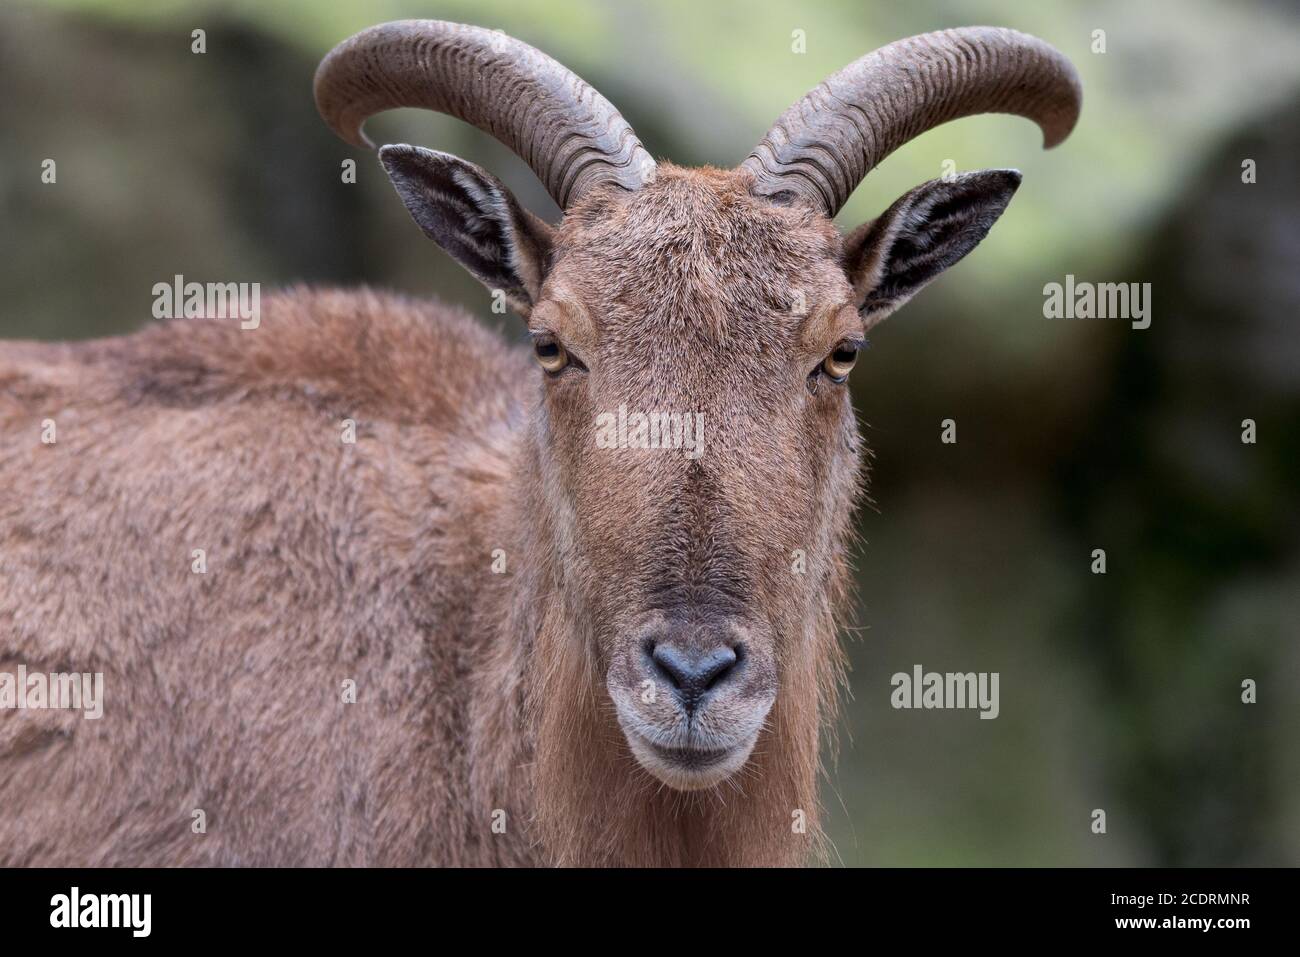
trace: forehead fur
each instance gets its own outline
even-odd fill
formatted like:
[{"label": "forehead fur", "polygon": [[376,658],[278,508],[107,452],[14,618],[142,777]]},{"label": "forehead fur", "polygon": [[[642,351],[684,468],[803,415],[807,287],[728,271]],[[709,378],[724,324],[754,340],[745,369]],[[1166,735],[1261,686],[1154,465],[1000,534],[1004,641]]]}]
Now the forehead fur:
[{"label": "forehead fur", "polygon": [[590,197],[567,215],[558,233],[556,272],[597,312],[596,321],[607,334],[623,330],[643,334],[659,331],[690,335],[709,343],[732,342],[739,331],[750,339],[788,339],[797,324],[797,317],[828,299],[849,294],[840,264],[842,237],[826,217],[805,209],[778,206],[750,194],[748,175],[742,170],[688,169],[662,164],[655,179],[633,194],[610,190]]}]

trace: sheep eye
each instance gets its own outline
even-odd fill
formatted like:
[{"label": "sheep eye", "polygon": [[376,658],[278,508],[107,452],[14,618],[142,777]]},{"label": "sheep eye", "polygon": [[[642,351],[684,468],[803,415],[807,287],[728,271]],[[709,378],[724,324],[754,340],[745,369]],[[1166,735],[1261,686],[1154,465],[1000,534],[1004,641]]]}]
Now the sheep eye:
[{"label": "sheep eye", "polygon": [[569,362],[568,354],[561,344],[553,338],[548,336],[539,336],[534,339],[534,350],[538,363],[548,374],[555,374],[562,370]]},{"label": "sheep eye", "polygon": [[858,354],[863,344],[859,341],[846,340],[838,344],[836,348],[823,362],[821,367],[824,374],[834,382],[841,383],[845,381],[856,363]]}]

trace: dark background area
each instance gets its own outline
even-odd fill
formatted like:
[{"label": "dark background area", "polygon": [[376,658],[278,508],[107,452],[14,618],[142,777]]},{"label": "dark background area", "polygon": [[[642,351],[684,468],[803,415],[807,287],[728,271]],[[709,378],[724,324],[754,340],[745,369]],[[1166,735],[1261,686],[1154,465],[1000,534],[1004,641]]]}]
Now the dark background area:
[{"label": "dark background area", "polygon": [[[152,286],[180,272],[187,280],[375,285],[460,302],[514,339],[523,325],[491,314],[488,294],[418,233],[373,158],[334,139],[314,112],[310,77],[333,43],[370,24],[407,16],[452,18],[508,31],[574,68],[622,109],[653,155],[686,164],[739,162],[785,106],[825,76],[872,48],[915,32],[984,22],[1042,35],[1074,60],[1085,82],[1084,118],[1064,146],[1044,154],[1032,123],[996,115],[952,123],[904,147],[871,175],[838,220],[848,230],[953,160],[958,169],[1018,166],[1024,186],[983,246],[872,333],[872,347],[853,376],[856,406],[873,453],[871,504],[861,512],[857,626],[847,636],[854,671],[824,796],[840,861],[849,864],[1300,864],[1300,647],[1296,638],[1300,585],[1300,211],[1300,20],[1292,3],[731,2],[217,3],[69,1],[0,7],[0,338],[66,339],[119,334],[151,322]],[[372,137],[444,148],[497,172],[529,208],[552,220],[557,212],[524,164],[489,137],[448,118],[403,110],[372,122]],[[991,722],[970,711],[894,711],[889,677],[918,663],[935,671],[999,671],[1002,714]],[[1134,331],[1126,320],[1045,320],[1043,286],[1069,274],[1086,281],[1152,283],[1152,327]],[[958,444],[940,443],[942,419],[957,420]],[[1091,574],[1092,549],[1107,550],[1107,574]],[[1092,809],[1107,810],[1107,834],[1091,833]],[[1241,703],[1244,678],[1258,682],[1258,704]],[[43,159],[57,160],[57,184],[40,182]],[[341,183],[341,162],[357,160],[357,184]],[[1256,420],[1258,443],[1241,442],[1243,418]],[[206,30],[207,53],[190,52],[194,28]],[[1258,183],[1242,183],[1243,160],[1256,161]],[[803,30],[807,53],[791,52],[793,31]],[[1106,53],[1093,53],[1094,31],[1105,30]]]}]

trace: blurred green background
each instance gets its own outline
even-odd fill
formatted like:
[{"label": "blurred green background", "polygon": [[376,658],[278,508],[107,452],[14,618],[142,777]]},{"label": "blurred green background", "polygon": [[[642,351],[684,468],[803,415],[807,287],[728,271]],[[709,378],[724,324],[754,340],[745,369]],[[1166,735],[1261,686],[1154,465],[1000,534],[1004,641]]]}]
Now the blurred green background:
[{"label": "blurred green background", "polygon": [[[877,330],[854,380],[857,408],[874,453],[870,506],[862,510],[858,626],[849,636],[852,687],[824,794],[839,863],[901,865],[1300,864],[1300,494],[1300,18],[1289,2],[876,2],[481,0],[467,2],[64,0],[0,8],[0,338],[78,338],[121,333],[149,322],[153,284],[179,273],[198,281],[365,283],[456,300],[518,338],[518,320],[490,316],[487,294],[417,232],[372,158],[333,139],[315,114],[310,83],[316,62],[334,43],[375,22],[433,16],[504,29],[574,68],[622,109],[653,155],[685,164],[737,164],[785,107],[826,75],[876,46],[921,31],[979,23],[1011,26],[1046,38],[1074,60],[1085,82],[1084,118],[1065,146],[1044,154],[1032,123],[995,115],[951,123],[905,146],[871,175],[839,218],[847,230],[953,160],[959,169],[1015,165],[1026,177],[1010,209],[979,249]],[[531,209],[553,220],[557,212],[525,165],[489,137],[445,117],[403,110],[371,122],[373,138],[437,146],[493,169]],[[974,712],[892,710],[889,676],[919,663],[932,670],[1000,672],[1001,717],[981,722]],[[1072,273],[1081,280],[1152,283],[1153,326],[1137,332],[1124,320],[1052,321],[1042,318],[1043,286]],[[57,159],[58,188],[39,183],[43,159]],[[940,444],[940,420],[957,419],[959,443]],[[358,184],[340,183],[343,159],[358,160]],[[1107,550],[1108,574],[1090,573],[1092,549]],[[1258,422],[1258,444],[1241,443],[1241,419]],[[1090,832],[1092,808],[1107,810],[1107,834]],[[1242,679],[1258,682],[1258,704],[1240,702]],[[207,53],[190,53],[194,28],[207,31]],[[1242,183],[1242,160],[1256,160],[1258,183]],[[792,31],[804,30],[807,53],[792,53]],[[1106,53],[1092,52],[1095,30],[1105,30]]]}]

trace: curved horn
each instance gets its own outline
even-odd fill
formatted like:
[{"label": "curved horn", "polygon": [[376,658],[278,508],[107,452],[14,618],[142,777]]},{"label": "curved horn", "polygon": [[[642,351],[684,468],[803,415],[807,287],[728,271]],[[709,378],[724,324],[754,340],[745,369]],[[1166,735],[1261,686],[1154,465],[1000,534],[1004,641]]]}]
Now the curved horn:
[{"label": "curved horn", "polygon": [[337,45],[322,61],[315,74],[314,89],[318,111],[334,132],[353,145],[374,148],[361,129],[368,116],[396,107],[421,107],[452,115],[488,132],[516,153],[533,169],[560,207],[566,209],[595,185],[609,183],[634,191],[653,175],[655,165],[627,122],[609,102],[574,73],[533,47],[495,31],[435,20],[405,20],[374,26]]},{"label": "curved horn", "polygon": [[1072,63],[1050,45],[1034,37],[1005,28],[973,27],[934,32],[897,41],[866,55],[833,75],[787,110],[742,165],[755,175],[754,192],[777,200],[804,202],[834,217],[866,174],[899,146],[930,129],[949,120],[982,113],[1011,113],[1034,120],[1044,131],[1044,149],[1058,144],[1072,131],[1081,109],[1081,85]]}]

